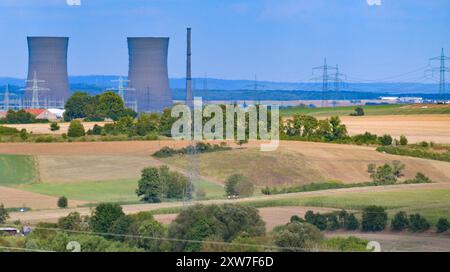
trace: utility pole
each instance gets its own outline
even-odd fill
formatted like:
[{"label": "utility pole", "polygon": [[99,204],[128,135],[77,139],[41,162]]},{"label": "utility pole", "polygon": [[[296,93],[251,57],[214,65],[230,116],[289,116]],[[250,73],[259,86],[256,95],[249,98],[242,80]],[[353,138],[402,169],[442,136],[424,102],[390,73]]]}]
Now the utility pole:
[{"label": "utility pole", "polygon": [[44,82],[46,81],[37,79],[37,75],[35,70],[34,75],[32,80],[26,80],[27,83],[32,83],[30,84],[33,86],[22,89],[26,91],[31,91],[32,93],[31,108],[35,109],[39,109],[40,108],[39,99],[39,92],[42,91],[48,91],[51,89],[39,87],[39,83],[46,83]]},{"label": "utility pole", "polygon": [[186,103],[189,107],[193,106],[193,102],[191,90],[191,82],[192,78],[191,71],[191,54],[192,56],[191,49],[191,27],[187,28],[187,53],[186,72]]},{"label": "utility pole", "polygon": [[324,62],[325,63],[321,66],[315,67],[313,69],[313,75],[315,70],[322,70],[322,75],[312,79],[314,80],[321,79],[322,81],[322,92],[321,103],[321,107],[325,107],[327,103],[325,105],[325,95],[328,90],[329,92],[329,84],[331,76],[330,76],[329,72],[337,69],[335,68],[337,67],[330,66],[327,64],[327,60],[325,57]]},{"label": "utility pole", "polygon": [[425,71],[426,73],[431,72],[433,76],[435,72],[439,71],[440,78],[439,83],[439,99],[438,103],[448,103],[448,96],[446,88],[446,84],[445,75],[448,72],[450,72],[450,68],[445,66],[445,62],[446,60],[450,60],[450,57],[445,56],[443,47],[441,50],[441,55],[436,57],[431,58],[428,60],[432,61],[436,61],[436,60],[440,61],[440,63],[439,67],[433,67]]}]

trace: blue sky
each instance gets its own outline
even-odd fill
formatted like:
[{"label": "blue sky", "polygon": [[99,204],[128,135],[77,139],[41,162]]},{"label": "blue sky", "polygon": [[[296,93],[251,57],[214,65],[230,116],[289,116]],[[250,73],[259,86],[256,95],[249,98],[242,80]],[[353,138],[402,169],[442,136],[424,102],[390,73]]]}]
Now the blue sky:
[{"label": "blue sky", "polygon": [[380,80],[407,73],[403,76],[393,77],[392,81],[420,81],[423,74],[420,68],[428,64],[428,58],[439,54],[441,47],[447,48],[447,55],[450,55],[450,0],[231,0],[81,0],[81,6],[69,6],[65,0],[0,0],[0,76],[25,77],[27,68],[27,51],[26,36],[69,36],[69,75],[107,74],[127,74],[128,62],[126,36],[170,36],[169,71],[171,77],[183,77],[185,70],[185,28],[190,25],[193,29],[193,76],[203,76],[206,71],[209,77],[229,79],[252,79],[256,73],[259,80],[286,81],[305,81],[311,77],[311,67],[321,65],[325,56],[331,65],[338,64],[351,80],[364,79]]}]

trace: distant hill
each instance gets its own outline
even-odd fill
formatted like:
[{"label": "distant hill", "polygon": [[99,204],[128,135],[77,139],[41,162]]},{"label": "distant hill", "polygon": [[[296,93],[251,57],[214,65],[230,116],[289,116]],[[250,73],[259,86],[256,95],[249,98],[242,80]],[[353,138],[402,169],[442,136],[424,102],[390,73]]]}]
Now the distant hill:
[{"label": "distant hill", "polygon": [[[204,86],[205,80],[202,78],[193,78],[193,85],[194,93],[202,96],[210,100],[312,100],[322,98],[321,89],[322,85],[318,83],[299,83],[258,81],[256,93],[254,88],[255,82],[251,80],[229,80],[210,78],[207,79],[207,89],[205,93]],[[350,83],[337,93],[330,91],[325,93],[325,99],[375,99],[381,96],[397,95],[404,96],[421,96],[425,98],[435,98],[438,88],[437,84],[409,83]],[[120,76],[114,75],[88,75],[86,76],[70,76],[69,79],[72,92],[76,90],[89,92],[91,94],[98,94],[117,85],[113,80],[117,79]],[[184,99],[185,78],[170,78],[170,84],[175,100]],[[2,92],[5,84],[11,84],[10,89],[13,92],[20,93],[19,89],[25,85],[25,80],[16,78],[4,77],[0,77],[0,92]]]}]

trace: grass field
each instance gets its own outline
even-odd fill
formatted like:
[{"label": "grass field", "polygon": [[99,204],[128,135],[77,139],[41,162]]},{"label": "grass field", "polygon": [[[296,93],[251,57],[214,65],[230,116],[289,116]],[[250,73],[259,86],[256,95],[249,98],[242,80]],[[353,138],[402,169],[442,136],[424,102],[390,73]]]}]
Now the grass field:
[{"label": "grass field", "polygon": [[[92,202],[117,202],[128,203],[139,202],[139,199],[136,194],[135,191],[137,187],[137,180],[133,179],[134,180],[121,180],[92,182],[70,183],[39,183],[23,185],[18,188],[28,191],[41,194],[59,197],[60,196],[65,196],[70,199],[80,200]],[[196,181],[194,184],[195,188],[203,190],[206,194],[206,198],[211,199],[223,197],[224,193],[224,189],[219,185],[205,181]]]},{"label": "grass field", "polygon": [[410,213],[419,213],[423,215],[433,223],[436,223],[440,217],[444,217],[450,219],[450,189],[428,189],[420,190],[408,189],[403,191],[383,192],[357,193],[350,193],[332,196],[318,196],[310,197],[306,196],[301,198],[290,198],[265,201],[257,201],[244,204],[256,207],[301,206],[322,207],[355,210],[360,210],[370,205],[376,205],[385,207],[388,211],[390,216],[401,210]]},{"label": "grass field", "polygon": [[19,155],[0,155],[0,186],[9,186],[22,184],[34,182],[36,178],[35,164],[33,156]]},{"label": "grass field", "polygon": [[[228,177],[234,174],[241,174],[249,178],[256,186],[279,185],[285,186],[292,185],[307,184],[313,182],[322,182],[327,181],[325,177],[314,165],[309,163],[301,153],[287,150],[278,150],[274,152],[260,152],[258,149],[252,148],[228,151],[208,153],[198,155],[198,167],[200,175],[215,178],[213,179],[224,183]],[[191,159],[186,156],[179,155],[173,157],[162,159],[163,162],[183,169],[187,169],[192,166]]]},{"label": "grass field", "polygon": [[[363,108],[366,115],[399,115],[422,114],[450,114],[450,105],[375,105],[371,106],[360,106]],[[359,106],[347,106],[343,107],[335,107],[313,108],[307,108],[297,107],[286,109],[282,109],[280,114],[285,117],[294,115],[295,114],[303,114],[316,116],[321,117],[331,116],[336,115],[344,115],[348,116],[349,114],[354,112],[354,109]]]}]

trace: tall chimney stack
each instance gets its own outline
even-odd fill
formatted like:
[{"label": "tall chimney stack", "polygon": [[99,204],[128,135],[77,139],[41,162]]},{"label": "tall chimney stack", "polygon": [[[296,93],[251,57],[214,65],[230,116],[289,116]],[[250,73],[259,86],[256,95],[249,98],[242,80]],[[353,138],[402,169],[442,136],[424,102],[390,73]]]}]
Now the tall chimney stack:
[{"label": "tall chimney stack", "polygon": [[191,106],[192,102],[191,85],[191,79],[192,81],[191,74],[191,28],[187,28],[187,59],[186,78],[186,105]]}]

